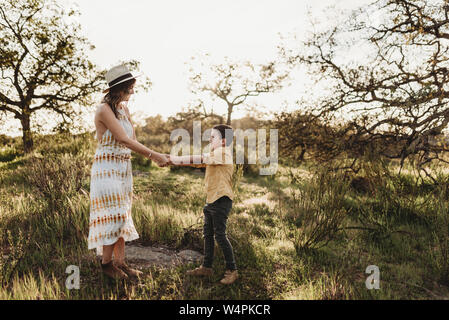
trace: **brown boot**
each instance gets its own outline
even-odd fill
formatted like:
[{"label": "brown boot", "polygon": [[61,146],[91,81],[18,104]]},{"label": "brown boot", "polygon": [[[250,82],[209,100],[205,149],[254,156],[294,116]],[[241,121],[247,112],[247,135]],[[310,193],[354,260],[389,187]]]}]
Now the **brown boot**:
[{"label": "brown boot", "polygon": [[135,269],[130,268],[129,266],[124,263],[116,266],[124,272],[129,276],[135,277],[139,277],[144,273],[140,271]]},{"label": "brown boot", "polygon": [[108,262],[110,263],[103,264],[103,262],[101,265],[103,273],[109,277],[116,280],[125,279],[129,278],[128,277],[127,274],[115,266],[114,265],[112,261]]},{"label": "brown boot", "polygon": [[208,268],[203,266],[201,266],[191,270],[187,271],[186,273],[187,275],[200,276],[210,276],[214,273],[213,272],[212,268]]},{"label": "brown boot", "polygon": [[238,278],[238,271],[236,270],[232,271],[230,270],[226,270],[224,277],[221,281],[220,279],[220,283],[228,285],[234,283]]}]

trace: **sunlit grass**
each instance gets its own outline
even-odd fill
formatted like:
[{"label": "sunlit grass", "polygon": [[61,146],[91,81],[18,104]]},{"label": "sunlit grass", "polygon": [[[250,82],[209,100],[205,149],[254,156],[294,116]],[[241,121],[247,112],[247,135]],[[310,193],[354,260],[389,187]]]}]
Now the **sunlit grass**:
[{"label": "sunlit grass", "polygon": [[[218,283],[224,272],[223,256],[217,245],[213,277],[209,280],[186,277],[185,272],[194,265],[182,265],[171,268],[146,267],[141,281],[114,282],[103,277],[94,251],[87,250],[89,206],[89,185],[88,168],[80,168],[83,179],[56,191],[64,195],[56,202],[41,193],[37,181],[48,178],[45,172],[34,172],[39,180],[29,180],[29,169],[39,170],[29,155],[25,157],[10,150],[2,151],[0,161],[0,299],[409,299],[432,299],[449,297],[448,226],[447,212],[449,200],[441,190],[432,186],[428,180],[417,180],[411,169],[390,180],[384,175],[374,192],[362,192],[351,187],[339,203],[346,212],[343,220],[329,234],[333,236],[325,246],[300,248],[297,237],[313,230],[304,217],[318,204],[332,210],[332,197],[342,190],[337,180],[320,186],[306,167],[290,168],[281,166],[274,177],[243,176],[238,189],[238,198],[228,220],[228,235],[234,248],[240,278],[233,286],[225,287]],[[173,170],[136,164],[133,169],[140,172],[134,178],[133,220],[140,237],[137,241],[140,245],[163,245],[174,250],[191,249],[202,250],[202,222],[205,197],[203,192],[204,176],[190,170]],[[57,149],[51,149],[51,145],[39,141],[37,153],[45,156],[53,168],[58,168],[61,177],[75,169],[66,165],[68,159],[77,163],[89,163],[89,155],[93,153],[93,144],[87,138],[64,141]],[[365,286],[367,265],[378,265],[381,273],[381,290],[368,290]],[[65,289],[66,269],[68,265],[80,266],[81,290]],[[324,190],[326,196],[316,203],[316,190]]]},{"label": "sunlit grass", "polygon": [[15,276],[8,291],[2,290],[0,292],[0,300],[54,300],[63,298],[65,294],[65,288],[62,288],[56,278],[52,277],[47,278],[41,269],[36,277],[33,273],[26,274],[21,277]]}]

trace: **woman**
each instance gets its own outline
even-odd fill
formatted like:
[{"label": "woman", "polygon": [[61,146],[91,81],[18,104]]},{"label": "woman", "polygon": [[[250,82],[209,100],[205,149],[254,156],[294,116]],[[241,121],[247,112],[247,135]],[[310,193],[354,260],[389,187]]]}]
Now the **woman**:
[{"label": "woman", "polygon": [[[102,270],[106,275],[115,279],[123,279],[129,276],[139,276],[141,272],[131,268],[125,264],[125,242],[137,239],[138,235],[134,226],[131,214],[132,200],[132,172],[130,156],[131,150],[141,154],[154,161],[160,166],[165,166],[169,162],[167,157],[144,146],[136,141],[134,131],[126,104],[134,92],[135,78],[129,71],[126,66],[120,65],[113,68],[106,73],[106,79],[109,85],[102,103],[98,107],[95,117],[95,123],[98,143],[91,172],[90,199],[90,217],[88,243],[88,249],[97,248],[97,255],[102,255]],[[114,253],[114,261],[111,260]]]}]

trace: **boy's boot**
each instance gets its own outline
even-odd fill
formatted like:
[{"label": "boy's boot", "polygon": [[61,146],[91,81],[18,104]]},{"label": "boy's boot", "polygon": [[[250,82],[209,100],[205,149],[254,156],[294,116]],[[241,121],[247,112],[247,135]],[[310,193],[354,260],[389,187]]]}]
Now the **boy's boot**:
[{"label": "boy's boot", "polygon": [[220,279],[220,283],[228,285],[234,283],[238,278],[238,271],[236,270],[232,271],[230,270],[226,270],[224,277],[221,281]]}]

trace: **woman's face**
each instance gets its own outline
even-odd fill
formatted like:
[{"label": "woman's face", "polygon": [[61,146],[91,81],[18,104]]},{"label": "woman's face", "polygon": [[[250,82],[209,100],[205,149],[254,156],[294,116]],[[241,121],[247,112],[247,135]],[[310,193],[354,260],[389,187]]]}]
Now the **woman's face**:
[{"label": "woman's face", "polygon": [[130,98],[133,93],[134,95],[134,88],[135,84],[134,84],[126,91],[125,92],[123,97],[123,101],[129,101]]}]

